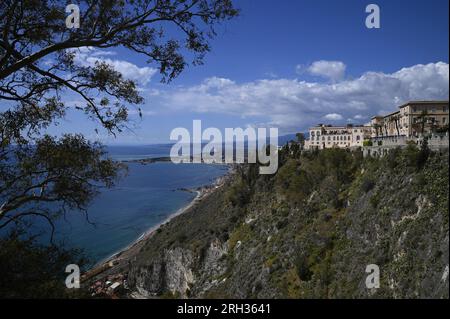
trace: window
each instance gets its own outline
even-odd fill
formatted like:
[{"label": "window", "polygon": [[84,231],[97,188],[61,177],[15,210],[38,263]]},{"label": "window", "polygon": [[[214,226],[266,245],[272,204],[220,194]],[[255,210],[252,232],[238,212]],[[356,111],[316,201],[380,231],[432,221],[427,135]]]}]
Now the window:
[{"label": "window", "polygon": [[358,141],[360,141],[360,136],[358,134],[356,137],[357,142]]}]

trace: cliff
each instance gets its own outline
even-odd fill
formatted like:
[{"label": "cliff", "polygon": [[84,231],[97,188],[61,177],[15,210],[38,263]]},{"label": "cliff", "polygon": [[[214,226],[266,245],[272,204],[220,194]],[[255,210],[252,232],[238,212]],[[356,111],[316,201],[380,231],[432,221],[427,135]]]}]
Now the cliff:
[{"label": "cliff", "polygon": [[[149,297],[218,298],[447,298],[449,291],[448,274],[449,252],[448,207],[448,152],[441,154],[416,149],[412,146],[404,150],[395,150],[383,158],[363,158],[361,153],[335,149],[299,155],[297,150],[285,147],[280,153],[280,168],[275,176],[260,176],[256,166],[240,166],[227,183],[197,204],[188,212],[174,219],[159,230],[130,262],[128,280],[134,296]],[[366,265],[375,264],[380,268],[380,289],[366,289]]]}]

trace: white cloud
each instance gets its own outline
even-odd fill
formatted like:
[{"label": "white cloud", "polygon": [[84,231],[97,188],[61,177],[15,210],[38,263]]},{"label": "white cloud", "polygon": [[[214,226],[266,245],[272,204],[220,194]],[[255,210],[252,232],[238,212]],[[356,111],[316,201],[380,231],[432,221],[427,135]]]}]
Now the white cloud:
[{"label": "white cloud", "polygon": [[337,81],[343,79],[345,74],[346,69],[346,65],[342,62],[338,61],[328,61],[322,60],[314,62],[309,66],[307,70],[311,75],[320,76],[329,79],[333,81]]},{"label": "white cloud", "polygon": [[105,56],[114,56],[116,52],[99,50],[94,48],[87,47],[83,47],[74,51],[75,53],[75,62],[80,65],[84,66],[93,67],[96,62],[105,62],[113,67],[117,71],[119,72],[127,79],[135,81],[138,84],[144,86],[148,84],[153,76],[157,73],[157,69],[149,67],[139,67],[134,64],[124,60],[113,59],[109,58],[105,58]]},{"label": "white cloud", "polygon": [[278,126],[283,132],[294,132],[320,122],[325,116],[336,113],[344,119],[352,119],[359,120],[395,110],[398,105],[411,100],[442,99],[447,100],[449,95],[449,67],[447,63],[440,62],[425,65],[421,64],[402,69],[394,73],[366,72],[358,78],[342,81],[338,83],[318,83],[303,81],[296,79],[265,79],[239,84],[229,79],[215,77],[207,79],[198,85],[187,87],[180,87],[155,97],[159,105],[165,110],[225,114],[246,118],[259,124],[265,120],[264,124]]},{"label": "white cloud", "polygon": [[325,114],[324,119],[332,121],[338,121],[343,120],[343,116],[337,113],[331,113],[326,115]]}]

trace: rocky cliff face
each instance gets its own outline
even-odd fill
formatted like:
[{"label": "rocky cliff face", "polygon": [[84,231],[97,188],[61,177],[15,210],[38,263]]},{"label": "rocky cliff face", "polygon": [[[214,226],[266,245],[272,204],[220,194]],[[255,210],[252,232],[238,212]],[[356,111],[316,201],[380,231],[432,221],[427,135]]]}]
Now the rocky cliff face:
[{"label": "rocky cliff face", "polygon": [[[403,151],[396,151],[382,159],[361,158],[360,154],[338,150],[295,156],[287,148],[280,153],[281,167],[275,176],[258,176],[255,167],[241,167],[227,184],[195,206],[192,210],[176,218],[162,228],[146,244],[130,265],[129,276],[130,286],[143,297],[223,298],[448,298],[449,248],[448,209],[448,154],[433,154],[429,157],[417,150],[410,148]],[[380,270],[380,288],[371,290],[366,287],[366,266],[376,264]]]},{"label": "rocky cliff face", "polygon": [[[161,295],[182,297],[180,298],[186,298],[192,295],[191,289],[195,289],[193,294],[198,295],[203,294],[217,284],[217,280],[209,279],[222,275],[225,269],[223,262],[221,264],[221,259],[227,252],[227,244],[219,242],[218,240],[213,240],[205,252],[205,256],[200,264],[193,262],[195,258],[200,259],[189,249],[181,248],[167,249],[162,252],[159,257],[151,259],[138,266],[131,267],[129,275],[130,283],[136,290],[139,295],[143,297],[153,297]],[[194,276],[194,272],[198,273]]]}]

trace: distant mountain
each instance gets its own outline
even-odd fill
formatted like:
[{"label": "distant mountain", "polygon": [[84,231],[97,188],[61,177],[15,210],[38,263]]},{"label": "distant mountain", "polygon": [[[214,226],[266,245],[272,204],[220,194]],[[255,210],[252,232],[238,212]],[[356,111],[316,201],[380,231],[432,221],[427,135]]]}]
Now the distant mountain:
[{"label": "distant mountain", "polygon": [[296,134],[287,134],[289,135],[279,136],[278,140],[278,144],[281,146],[284,145],[289,142],[293,140],[293,141],[297,141],[297,139]]}]

